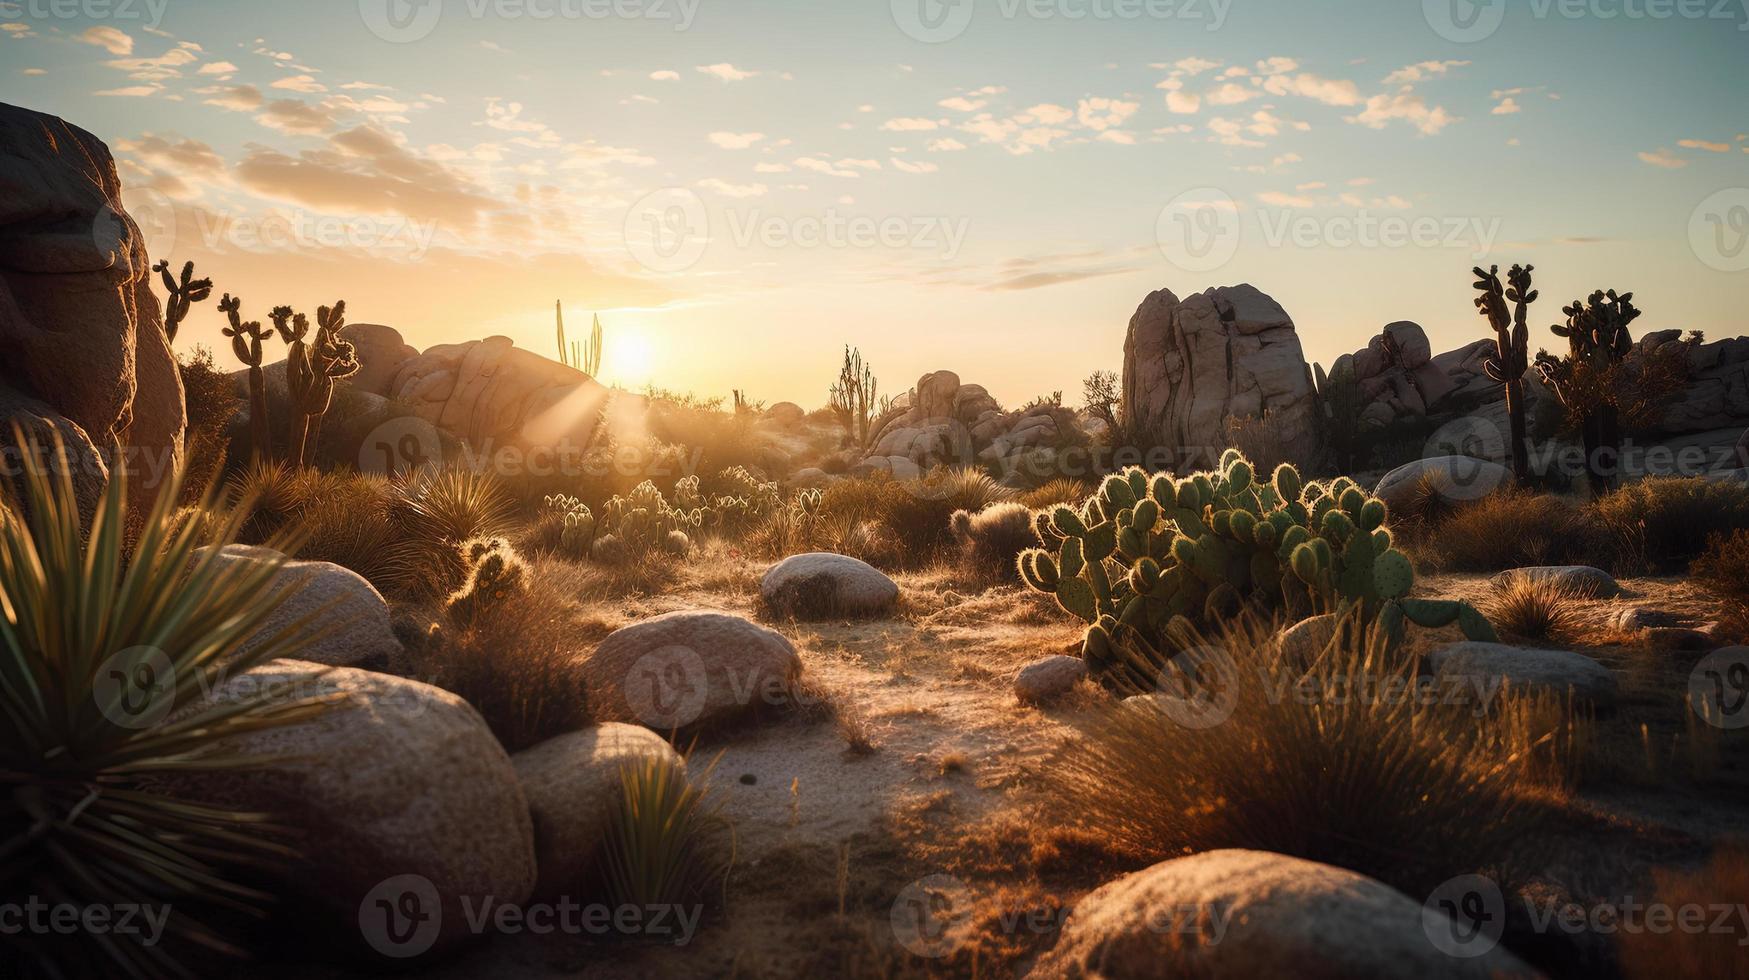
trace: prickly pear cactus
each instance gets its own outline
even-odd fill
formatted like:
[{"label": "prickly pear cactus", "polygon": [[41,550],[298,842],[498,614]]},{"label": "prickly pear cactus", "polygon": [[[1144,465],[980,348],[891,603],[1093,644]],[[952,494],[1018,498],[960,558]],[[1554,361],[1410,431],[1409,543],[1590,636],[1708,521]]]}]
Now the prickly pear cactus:
[{"label": "prickly pear cactus", "polygon": [[464,584],[446,599],[445,607],[453,621],[464,624],[472,622],[489,609],[499,606],[512,597],[526,592],[528,583],[527,566],[509,543],[498,537],[466,541],[459,549],[468,571]]}]

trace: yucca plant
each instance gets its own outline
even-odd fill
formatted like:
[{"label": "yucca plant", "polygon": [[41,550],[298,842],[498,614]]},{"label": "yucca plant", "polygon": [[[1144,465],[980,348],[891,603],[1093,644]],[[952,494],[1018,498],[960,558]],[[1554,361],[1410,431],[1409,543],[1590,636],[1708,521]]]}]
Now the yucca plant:
[{"label": "yucca plant", "polygon": [[725,879],[732,860],[717,849],[724,822],[707,791],[690,783],[685,766],[668,754],[640,758],[622,766],[622,792],[605,840],[603,870],[608,891],[615,905],[678,905],[699,903],[713,885]]},{"label": "yucca plant", "polygon": [[[113,932],[9,937],[0,954],[0,974],[35,973],[53,977],[108,974],[152,977],[193,975],[183,957],[199,948],[231,955],[243,952],[208,917],[261,916],[274,896],[255,884],[295,855],[281,841],[286,830],[266,814],[238,812],[183,799],[167,788],[178,774],[236,771],[267,763],[225,748],[232,737],[304,722],[326,708],[329,699],[290,699],[271,693],[205,708],[197,702],[225,677],[270,659],[296,655],[314,636],[306,619],[242,648],[286,597],[290,586],[272,587],[279,561],[228,563],[200,545],[223,545],[239,531],[240,511],[211,522],[175,520],[179,476],[160,492],[149,514],[130,522],[125,472],[116,471],[87,528],[81,526],[69,470],[25,467],[18,496],[0,513],[0,689],[0,901],[36,901],[79,908],[163,910],[167,944]],[[130,526],[139,529],[130,554],[123,541]]]}]

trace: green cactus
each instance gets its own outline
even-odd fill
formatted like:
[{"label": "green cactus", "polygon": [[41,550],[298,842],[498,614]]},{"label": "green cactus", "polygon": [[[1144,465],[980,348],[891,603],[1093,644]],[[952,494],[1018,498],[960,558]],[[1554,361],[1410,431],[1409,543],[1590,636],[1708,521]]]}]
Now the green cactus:
[{"label": "green cactus", "polygon": [[1576,301],[1562,310],[1567,316],[1566,324],[1551,327],[1552,333],[1569,341],[1569,353],[1562,359],[1541,351],[1536,358],[1537,373],[1578,420],[1586,453],[1589,483],[1594,496],[1601,495],[1613,486],[1623,436],[1617,395],[1609,389],[1621,381],[1615,369],[1634,348],[1628,328],[1642,313],[1632,303],[1633,293],[1619,294],[1612,290],[1593,292],[1586,302]]},{"label": "green cactus", "polygon": [[[301,313],[293,318],[298,342],[294,349],[296,356],[288,355],[288,381],[295,419],[293,427],[292,460],[300,465],[312,465],[323,419],[330,406],[337,383],[356,374],[361,369],[352,344],[338,336],[345,325],[345,303],[342,299],[332,307],[321,306],[318,310],[318,326],[312,342],[307,347],[300,342],[308,327]],[[281,331],[291,344],[290,336],[282,326]]]},{"label": "green cactus", "polygon": [[259,321],[243,321],[240,314],[241,300],[226,293],[221,298],[217,308],[227,316],[228,325],[222,328],[222,334],[232,340],[234,354],[248,369],[248,379],[250,394],[250,426],[253,454],[256,460],[265,461],[271,458],[271,437],[269,429],[265,377],[262,369],[263,353],[262,341],[269,339],[272,334],[263,328]]},{"label": "green cactus", "polygon": [[596,521],[592,511],[577,498],[561,494],[546,496],[543,501],[543,509],[557,516],[561,526],[559,544],[561,552],[573,558],[582,559],[589,558],[595,538]]},{"label": "green cactus", "polygon": [[594,560],[605,563],[616,563],[642,557],[659,551],[672,555],[684,555],[690,551],[692,534],[702,529],[706,522],[707,508],[682,509],[672,505],[652,482],[644,481],[627,494],[610,499],[595,517],[590,555]]},{"label": "green cactus", "polygon": [[164,323],[167,340],[174,343],[180,324],[186,317],[192,304],[202,302],[209,298],[213,285],[211,278],[193,279],[194,265],[192,261],[186,262],[181,272],[180,281],[171,275],[168,260],[162,260],[152,268],[160,274],[168,296],[164,309]]},{"label": "green cactus", "polygon": [[[1511,459],[1515,478],[1521,485],[1529,482],[1531,476],[1526,429],[1526,410],[1523,380],[1529,366],[1528,345],[1529,339],[1528,308],[1539,296],[1531,286],[1532,265],[1514,265],[1508,275],[1509,289],[1502,286],[1496,265],[1485,272],[1478,266],[1472,269],[1478,280],[1473,285],[1480,293],[1473,302],[1496,333],[1495,351],[1485,360],[1484,369],[1490,379],[1503,386],[1510,427]],[[1514,304],[1509,316],[1508,299]]]},{"label": "green cactus", "polygon": [[1393,544],[1386,505],[1344,477],[1328,484],[1304,483],[1292,465],[1279,466],[1268,481],[1259,481],[1250,461],[1230,449],[1217,471],[1179,479],[1134,469],[1108,477],[1080,509],[1062,504],[1034,522],[1041,546],[1026,551],[1016,560],[1019,577],[1030,589],[1052,595],[1062,609],[1089,624],[1083,647],[1091,668],[1109,667],[1123,683],[1149,683],[1140,663],[1159,663],[1159,651],[1170,649],[1178,630],[1204,631],[1244,609],[1297,616],[1352,610],[1369,619],[1389,613],[1392,621],[1421,623],[1444,616],[1480,637],[1493,632],[1468,604],[1407,599],[1413,587],[1413,564]]},{"label": "green cactus", "polygon": [[463,625],[473,623],[485,612],[500,605],[514,596],[526,593],[529,575],[527,566],[509,543],[499,538],[472,539],[462,544],[459,550],[468,570],[462,586],[445,600],[445,608],[453,622]]}]

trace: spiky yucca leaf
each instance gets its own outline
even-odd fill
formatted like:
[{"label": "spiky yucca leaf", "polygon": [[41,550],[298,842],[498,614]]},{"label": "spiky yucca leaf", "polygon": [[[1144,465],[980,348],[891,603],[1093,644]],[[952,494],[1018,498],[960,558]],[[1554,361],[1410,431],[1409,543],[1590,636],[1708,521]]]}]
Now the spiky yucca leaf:
[{"label": "spiky yucca leaf", "polygon": [[729,859],[715,850],[715,834],[723,822],[707,792],[691,784],[684,765],[665,754],[642,757],[622,766],[622,794],[612,818],[603,852],[606,885],[615,903],[637,905],[698,903],[714,883],[723,879],[729,869]]},{"label": "spiky yucca leaf", "polygon": [[[328,705],[329,698],[287,699],[279,691],[204,709],[196,703],[225,678],[272,658],[294,656],[311,640],[310,617],[263,638],[251,651],[241,649],[286,597],[289,586],[271,586],[281,561],[222,562],[215,547],[234,540],[246,510],[238,508],[209,522],[175,520],[178,479],[172,479],[143,520],[129,522],[125,473],[117,468],[87,530],[81,527],[69,467],[26,465],[21,491],[0,541],[0,896],[84,907],[166,908],[170,946],[145,944],[141,935],[24,936],[11,951],[48,975],[79,975],[96,969],[148,977],[190,975],[172,950],[176,942],[237,954],[234,944],[200,919],[198,909],[222,908],[257,916],[273,896],[237,881],[238,872],[270,869],[292,856],[276,839],[285,832],[266,815],[235,812],[179,799],[158,788],[152,777],[181,772],[235,770],[264,763],[225,749],[230,737],[305,721]],[[124,540],[129,525],[140,528],[129,560]],[[58,441],[50,451],[66,460]]]}]

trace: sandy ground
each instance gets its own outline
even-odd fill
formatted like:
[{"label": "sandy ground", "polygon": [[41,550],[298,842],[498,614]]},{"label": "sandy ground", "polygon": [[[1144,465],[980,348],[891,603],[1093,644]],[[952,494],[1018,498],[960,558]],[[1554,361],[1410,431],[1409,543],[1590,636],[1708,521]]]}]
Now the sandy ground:
[{"label": "sandy ground", "polygon": [[[1028,776],[1101,697],[1083,689],[1048,710],[1017,705],[1010,686],[1013,673],[1030,659],[1078,647],[1079,629],[1043,600],[1016,588],[969,585],[941,572],[900,576],[902,607],[891,619],[777,624],[800,648],[811,690],[824,693],[830,705],[797,708],[701,738],[691,751],[694,774],[705,771],[733,832],[734,867],[698,935],[683,947],[525,934],[495,937],[424,973],[435,977],[589,977],[1013,975],[1053,940],[1048,928],[995,942],[988,965],[964,950],[945,960],[911,956],[895,938],[890,917],[896,895],[926,875],[950,873],[1016,909],[1050,914],[1123,868],[1101,867],[1101,856],[1060,855],[1061,875],[1043,876],[1036,824],[1070,817],[1048,813],[1039,822]],[[1646,766],[1644,743],[1659,746],[1685,730],[1680,699],[1697,654],[1652,650],[1614,633],[1608,624],[1625,604],[1661,605],[1707,620],[1715,614],[1710,596],[1679,580],[1626,580],[1624,597],[1583,603],[1583,633],[1574,645],[1620,672],[1627,702],[1615,716],[1598,721],[1608,769],[1562,812],[1562,834],[1551,848],[1544,882],[1561,894],[1619,894],[1644,884],[1653,864],[1697,864],[1714,840],[1746,830],[1740,818],[1749,796],[1749,778],[1738,755],[1715,767],[1704,791]],[[715,608],[761,618],[752,584],[761,566],[742,561],[693,576],[654,596],[597,603],[586,628],[597,632],[669,609]],[[1423,592],[1483,600],[1489,589],[1486,576],[1447,576],[1424,580]],[[1686,753],[1672,749],[1659,765],[1680,766]]]}]

